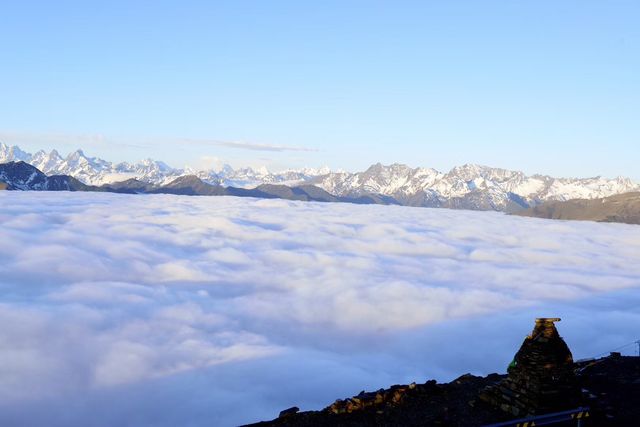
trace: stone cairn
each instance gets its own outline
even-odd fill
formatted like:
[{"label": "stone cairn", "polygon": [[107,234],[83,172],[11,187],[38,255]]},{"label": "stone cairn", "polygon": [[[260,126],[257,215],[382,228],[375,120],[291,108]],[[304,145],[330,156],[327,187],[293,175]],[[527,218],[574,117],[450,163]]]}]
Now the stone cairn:
[{"label": "stone cairn", "polygon": [[515,416],[523,416],[547,413],[565,409],[569,409],[577,404],[580,394],[579,389],[574,375],[572,354],[565,342],[559,335],[554,323],[562,319],[556,318],[537,318],[532,334],[527,336],[508,369],[508,377],[497,384],[488,387],[481,392],[479,399]]}]

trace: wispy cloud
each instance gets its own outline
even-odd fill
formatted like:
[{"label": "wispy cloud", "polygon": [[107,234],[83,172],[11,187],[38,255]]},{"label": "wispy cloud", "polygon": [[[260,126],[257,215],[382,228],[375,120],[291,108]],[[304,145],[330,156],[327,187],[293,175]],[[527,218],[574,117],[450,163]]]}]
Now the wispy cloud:
[{"label": "wispy cloud", "polygon": [[151,148],[158,144],[175,145],[191,145],[214,146],[242,150],[269,152],[316,152],[318,149],[307,147],[266,144],[242,141],[229,141],[213,139],[201,139],[174,137],[161,138],[145,137],[128,137],[118,138],[110,137],[100,133],[92,134],[59,133],[55,132],[41,133],[6,131],[0,130],[0,141],[12,144],[39,144],[43,146],[63,145],[77,147],[96,147],[113,146],[137,148]]},{"label": "wispy cloud", "polygon": [[629,225],[547,221],[492,213],[384,206],[363,206],[217,197],[143,196],[82,193],[0,192],[0,417],[0,425],[236,425],[277,416],[279,410],[295,405],[305,409],[322,408],[333,400],[396,383],[452,378],[465,372],[484,373],[504,371],[536,316],[563,317],[559,328],[577,357],[591,356],[637,339],[637,325],[640,320],[640,227]]},{"label": "wispy cloud", "polygon": [[184,138],[180,139],[171,139],[171,141],[188,144],[210,145],[236,149],[256,151],[275,152],[315,152],[319,151],[318,149],[306,147],[264,144],[241,141],[229,141],[206,139],[191,139]]},{"label": "wispy cloud", "polygon": [[43,147],[66,146],[75,148],[80,147],[84,148],[112,146],[136,148],[149,148],[150,145],[139,142],[113,139],[99,133],[93,134],[79,134],[52,132],[40,133],[9,131],[4,131],[0,130],[0,141],[11,144],[37,144]]}]

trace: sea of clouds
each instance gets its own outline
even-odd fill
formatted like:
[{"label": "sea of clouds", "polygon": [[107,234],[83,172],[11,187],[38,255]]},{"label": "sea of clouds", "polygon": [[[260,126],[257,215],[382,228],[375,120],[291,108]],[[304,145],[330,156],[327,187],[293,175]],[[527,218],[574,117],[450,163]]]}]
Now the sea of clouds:
[{"label": "sea of clouds", "polygon": [[[494,213],[390,206],[310,203],[225,197],[199,197],[70,193],[0,192],[0,425],[97,426],[226,426],[274,418],[283,408],[319,409],[340,398],[398,383],[423,382],[432,377],[446,382],[464,373],[485,374],[504,370],[533,324],[535,316],[563,317],[558,326],[577,359],[597,355],[640,338],[640,226],[542,220]],[[622,349],[631,355],[633,345]]]}]

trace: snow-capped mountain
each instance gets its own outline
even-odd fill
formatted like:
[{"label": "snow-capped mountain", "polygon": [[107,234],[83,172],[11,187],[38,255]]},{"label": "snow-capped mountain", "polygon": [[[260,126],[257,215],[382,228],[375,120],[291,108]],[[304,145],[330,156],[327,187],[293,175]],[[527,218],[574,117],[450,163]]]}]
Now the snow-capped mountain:
[{"label": "snow-capped mountain", "polygon": [[0,163],[0,188],[10,190],[33,191],[86,191],[90,189],[89,187],[72,177],[64,175],[56,175],[48,176],[33,166],[23,161],[19,161],[15,162],[11,161],[6,163]]},{"label": "snow-capped mountain", "polygon": [[154,184],[161,185],[169,183],[179,177],[187,175],[195,175],[207,183],[245,188],[252,188],[265,183],[274,183],[291,185],[303,182],[313,177],[330,172],[328,168],[315,169],[309,168],[297,170],[287,170],[277,173],[273,173],[263,167],[256,169],[250,168],[234,169],[227,164],[218,170],[199,171],[188,168],[180,169],[170,167],[164,162],[147,159],[134,163],[123,162],[119,163],[113,163],[97,158],[88,156],[80,149],[63,158],[55,149],[48,153],[41,151],[31,154],[25,152],[16,146],[9,146],[0,142],[0,163],[6,163],[12,161],[24,161],[31,164],[48,175],[69,175],[88,185],[102,185],[134,178]]},{"label": "snow-capped mountain", "polygon": [[557,200],[561,201],[579,198],[590,199],[601,198],[623,193],[640,190],[640,186],[629,179],[621,177],[610,179],[600,177],[579,179],[575,178],[555,178],[543,175],[527,176],[522,172],[469,164],[456,167],[445,173],[429,168],[413,168],[401,164],[383,165],[379,163],[362,172],[333,172],[326,168],[314,169],[310,168],[272,172],[264,168],[247,168],[233,169],[229,164],[215,170],[198,171],[189,168],[179,169],[173,168],[162,162],[148,159],[135,163],[112,163],[98,158],[86,156],[82,150],[78,150],[63,158],[55,149],[49,153],[40,151],[32,155],[15,146],[10,147],[0,142],[0,163],[21,160],[31,164],[48,175],[69,175],[88,185],[100,185],[123,181],[133,178],[156,185],[166,185],[180,177],[192,175],[209,184],[240,188],[254,188],[263,184],[278,184],[293,187],[304,184],[317,186],[334,196],[350,199],[372,196],[381,196],[380,202],[416,206],[493,210],[512,212],[548,201]]},{"label": "snow-capped mountain", "polygon": [[405,205],[513,211],[549,200],[566,200],[580,198],[593,199],[638,190],[640,186],[627,178],[620,177],[613,179],[599,177],[582,179],[570,178],[556,178],[540,175],[527,176],[521,172],[476,165],[465,165],[456,167],[447,173],[443,173],[430,168],[411,168],[405,165],[395,164],[388,166],[377,164],[363,172],[353,173],[332,173],[311,179],[310,182],[337,196],[350,197],[373,193],[389,196]]},{"label": "snow-capped mountain", "polygon": [[[125,162],[115,164],[98,158],[86,156],[82,150],[78,150],[63,158],[54,150],[49,153],[38,151],[29,158],[23,160],[33,165],[48,175],[67,175],[72,176],[86,184],[93,185],[100,185],[135,178],[154,183],[160,183],[177,178],[184,173],[180,170],[176,170],[161,162],[148,159],[132,164]],[[0,143],[0,162],[3,162],[3,147]],[[5,161],[15,160],[7,155]]]},{"label": "snow-capped mountain", "polygon": [[5,163],[11,161],[31,161],[32,155],[23,151],[17,146],[8,146],[0,142],[0,163]]},{"label": "snow-capped mountain", "polygon": [[264,167],[256,169],[248,168],[233,169],[228,165],[222,170],[217,172],[213,171],[195,171],[190,172],[204,181],[209,183],[242,188],[252,188],[262,184],[277,184],[293,186],[307,182],[312,178],[327,174],[331,172],[329,168],[325,167],[316,169],[312,168],[294,169],[285,170],[275,173],[270,171]]}]

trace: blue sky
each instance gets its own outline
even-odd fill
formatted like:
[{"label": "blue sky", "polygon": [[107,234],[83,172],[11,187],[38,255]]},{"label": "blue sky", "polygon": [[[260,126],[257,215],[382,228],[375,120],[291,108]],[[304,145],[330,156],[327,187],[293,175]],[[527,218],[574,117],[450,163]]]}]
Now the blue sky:
[{"label": "blue sky", "polygon": [[315,2],[285,1],[217,1],[3,2],[0,18],[0,140],[30,150],[58,148],[62,153],[81,147],[88,153],[111,160],[161,159],[175,166],[207,163],[203,158],[219,157],[235,166],[264,164],[271,168],[327,165],[356,171],[376,162],[399,162],[445,170],[459,163],[477,163],[562,176],[626,175],[640,181],[637,165],[640,152],[640,3],[633,1],[342,1]]}]

